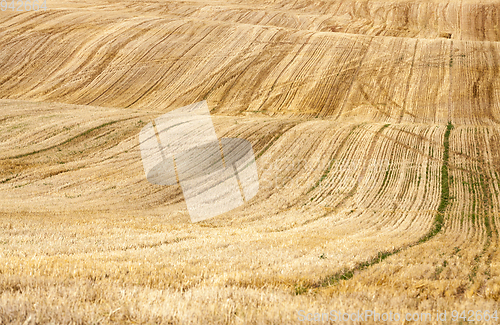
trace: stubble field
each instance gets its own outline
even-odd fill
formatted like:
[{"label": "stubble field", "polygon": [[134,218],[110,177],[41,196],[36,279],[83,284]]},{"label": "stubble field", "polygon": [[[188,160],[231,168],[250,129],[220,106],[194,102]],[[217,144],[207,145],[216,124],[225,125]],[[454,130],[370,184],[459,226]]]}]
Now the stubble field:
[{"label": "stubble field", "polygon": [[[458,310],[497,310],[500,306],[499,198],[500,184],[500,4],[492,1],[262,1],[77,1],[47,0],[47,11],[0,11],[0,323],[27,324],[157,323],[174,324],[299,324],[297,311],[314,312],[373,310],[379,312],[419,313]],[[181,187],[149,184],[144,174],[137,135],[146,124],[167,111],[202,100],[208,101],[217,136],[244,138],[251,143],[257,160],[260,190],[246,205],[205,222],[191,223]]]}]

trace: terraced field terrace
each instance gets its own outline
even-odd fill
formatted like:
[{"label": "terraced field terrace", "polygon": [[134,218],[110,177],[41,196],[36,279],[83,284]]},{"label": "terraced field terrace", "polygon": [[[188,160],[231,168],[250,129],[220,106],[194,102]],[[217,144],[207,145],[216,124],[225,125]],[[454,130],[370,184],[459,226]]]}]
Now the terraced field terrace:
[{"label": "terraced field terrace", "polygon": [[[258,1],[145,1],[47,0],[47,11],[0,11],[0,324],[191,324],[300,324],[297,311],[315,312],[372,310],[404,313],[500,309],[499,195],[500,189],[500,3],[493,1],[342,1],[336,0]],[[257,159],[260,189],[253,199],[237,209],[207,221],[191,223],[181,187],[152,185],[144,175],[138,136],[143,126],[168,111],[203,100],[207,100],[218,137],[242,137],[251,143]]]}]

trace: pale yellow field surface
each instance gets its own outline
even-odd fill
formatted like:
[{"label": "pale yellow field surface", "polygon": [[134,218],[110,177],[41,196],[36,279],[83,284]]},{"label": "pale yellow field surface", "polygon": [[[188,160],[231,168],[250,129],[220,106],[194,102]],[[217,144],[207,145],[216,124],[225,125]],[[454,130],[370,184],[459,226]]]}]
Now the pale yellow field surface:
[{"label": "pale yellow field surface", "polygon": [[[400,313],[403,325],[405,313],[431,313],[432,320],[424,323],[440,324],[435,314],[447,311],[450,325],[452,311],[500,310],[500,77],[500,1],[284,1],[197,1],[72,1],[46,0],[47,11],[0,11],[0,324],[260,324],[329,323],[300,321],[299,312],[316,313],[370,311]],[[144,126],[166,112],[204,99],[208,103],[217,137],[247,139],[252,145],[258,169],[260,189],[257,195],[241,207],[206,221],[192,224],[181,186],[151,185],[145,177],[138,136]],[[350,324],[381,324],[371,319]],[[496,324],[496,320],[481,321],[477,324]]]}]

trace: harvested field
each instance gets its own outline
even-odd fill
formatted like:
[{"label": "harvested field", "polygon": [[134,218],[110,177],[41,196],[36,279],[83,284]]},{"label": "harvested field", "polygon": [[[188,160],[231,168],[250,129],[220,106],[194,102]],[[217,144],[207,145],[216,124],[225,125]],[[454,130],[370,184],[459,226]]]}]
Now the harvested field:
[{"label": "harvested field", "polygon": [[[302,323],[298,313],[356,312],[431,313],[437,325],[436,312],[474,310],[495,312],[500,306],[500,254],[498,250],[500,217],[500,3],[489,1],[261,1],[82,1],[56,0],[47,3],[47,11],[0,11],[0,324],[242,324]],[[138,136],[144,125],[170,110],[206,99],[218,137],[247,139],[252,145],[258,168],[260,191],[245,205],[212,219],[192,224],[181,187],[151,185],[144,175]]]}]

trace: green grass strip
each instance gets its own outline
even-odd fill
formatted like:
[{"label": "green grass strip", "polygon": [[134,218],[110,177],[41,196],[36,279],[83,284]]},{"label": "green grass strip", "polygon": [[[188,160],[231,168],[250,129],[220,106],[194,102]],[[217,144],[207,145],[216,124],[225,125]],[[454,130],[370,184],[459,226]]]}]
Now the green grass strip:
[{"label": "green grass strip", "polygon": [[418,243],[422,243],[427,241],[433,237],[441,231],[444,221],[444,213],[449,204],[450,191],[449,190],[449,172],[448,168],[449,162],[449,139],[451,131],[455,127],[449,121],[444,137],[444,144],[443,163],[441,169],[441,194],[440,203],[438,207],[438,212],[435,218],[432,230],[430,232],[420,239]]},{"label": "green grass strip", "polygon": [[82,137],[92,132],[102,128],[116,123],[121,121],[123,120],[118,120],[116,121],[112,121],[108,122],[87,130],[79,134],[60,143],[56,145],[50,147],[19,155],[7,158],[8,159],[16,159],[36,154],[50,150],[66,144],[71,142],[78,138]]},{"label": "green grass strip", "polygon": [[320,285],[312,285],[305,287],[301,287],[301,291],[296,289],[296,294],[301,294],[306,293],[308,288],[317,287],[324,287],[333,285],[342,280],[348,280],[352,278],[356,271],[360,271],[366,269],[371,266],[381,262],[390,256],[396,254],[406,248],[409,248],[425,242],[432,238],[441,231],[444,221],[444,213],[449,204],[450,191],[449,190],[449,177],[448,173],[449,157],[449,139],[451,132],[454,128],[453,124],[449,121],[444,137],[444,144],[443,163],[441,169],[441,192],[440,203],[438,207],[438,211],[434,220],[432,229],[423,237],[417,242],[405,247],[390,251],[382,252],[378,252],[377,256],[367,261],[359,263],[353,268],[349,269],[345,269],[332,275],[321,281]]}]

